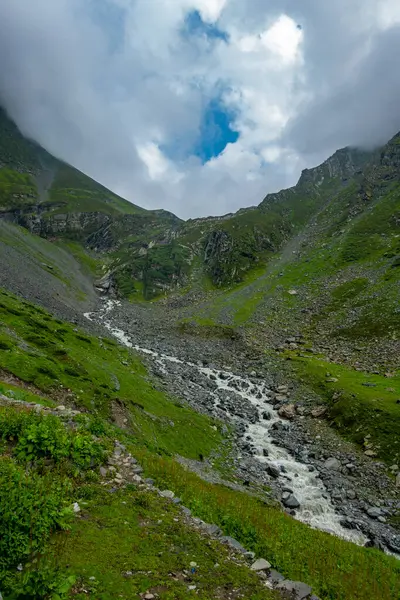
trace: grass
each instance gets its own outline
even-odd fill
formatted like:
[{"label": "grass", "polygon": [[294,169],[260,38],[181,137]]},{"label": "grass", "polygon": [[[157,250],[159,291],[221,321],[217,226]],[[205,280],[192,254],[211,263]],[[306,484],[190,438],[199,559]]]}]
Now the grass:
[{"label": "grass", "polygon": [[[191,458],[197,458],[201,454],[206,456],[219,445],[222,436],[213,429],[215,422],[170,400],[166,395],[156,390],[148,379],[145,368],[137,356],[111,340],[102,340],[84,335],[67,323],[59,323],[41,309],[27,303],[23,304],[11,295],[0,292],[0,317],[5,326],[0,331],[3,339],[9,342],[10,349],[0,353],[0,366],[25,382],[33,384],[41,391],[56,399],[68,389],[70,401],[107,418],[111,416],[113,407],[116,403],[129,413],[131,426],[137,440],[157,452],[178,453]],[[117,393],[114,386],[117,379],[120,388]]]},{"label": "grass", "polygon": [[[217,543],[206,539],[182,523],[179,508],[163,500],[152,493],[132,489],[111,494],[98,491],[85,508],[85,518],[75,522],[67,539],[55,540],[55,550],[61,554],[60,566],[67,567],[70,572],[79,575],[79,588],[85,588],[93,597],[109,600],[116,598],[137,598],[139,594],[149,591],[157,594],[163,600],[184,600],[197,597],[206,600],[213,598],[225,598],[236,589],[245,597],[254,600],[273,599],[273,594],[263,586],[256,575],[247,569],[228,560],[228,552]],[[73,596],[78,599],[88,597],[83,591]],[[190,574],[192,561],[198,565],[194,573]],[[189,585],[196,585],[196,590],[189,591]]]},{"label": "grass", "polygon": [[[45,311],[2,291],[0,295],[1,335],[11,346],[0,353],[0,367],[23,381],[33,384],[52,401],[70,402],[90,414],[81,422],[90,431],[109,440],[120,439],[144,467],[146,475],[154,478],[158,486],[171,488],[196,515],[221,527],[227,535],[232,535],[249,549],[266,558],[289,578],[308,581],[323,600],[392,600],[400,591],[399,562],[375,550],[360,548],[322,532],[313,530],[254,497],[205,482],[175,461],[175,454],[191,458],[212,456],[215,464],[226,447],[220,430],[221,424],[196,413],[155,389],[137,355],[108,339],[95,338],[53,318]],[[103,490],[96,481],[86,481],[86,475],[72,476],[73,498],[82,504],[83,518],[73,521],[70,535],[59,533],[54,537],[50,553],[57,557],[57,566],[65,578],[69,573],[74,578],[74,597],[84,597],[86,588],[92,596],[107,600],[114,597],[133,598],[143,591],[154,590],[164,600],[191,598],[192,594],[205,599],[224,597],[233,588],[242,590],[244,597],[258,600],[271,598],[269,590],[259,588],[256,580],[251,573],[226,561],[226,551],[213,542],[207,542],[182,524],[177,515],[179,509],[148,493],[131,488],[112,494]],[[42,429],[36,426],[27,430],[37,449],[21,442],[17,444],[15,452],[41,455],[49,445]],[[109,424],[116,404],[122,409],[128,421],[128,428],[122,430]],[[198,592],[187,590],[191,581],[182,575],[192,560],[200,566],[192,578]],[[67,441],[59,428],[54,427],[54,439],[64,447]],[[13,419],[2,420],[9,433],[13,427]],[[125,571],[132,571],[132,576],[124,577]]]},{"label": "grass", "polygon": [[[396,403],[400,395],[400,372],[395,373],[393,377],[387,378],[383,376],[363,373],[344,366],[328,362],[320,358],[313,357],[307,358],[294,357],[292,362],[302,379],[324,398],[329,405],[331,422],[338,428],[340,432],[351,440],[363,446],[365,437],[370,436],[369,440],[378,456],[386,460],[390,465],[400,461],[400,404]],[[372,387],[364,386],[372,383]],[[333,378],[338,381],[328,381]]]},{"label": "grass", "polygon": [[56,240],[56,245],[62,248],[65,248],[68,252],[72,254],[81,265],[86,273],[87,273],[93,277],[99,276],[101,272],[101,268],[104,262],[104,261],[94,256],[82,246],[82,245],[75,241],[69,240]]},{"label": "grass", "polygon": [[256,498],[205,482],[170,459],[150,456],[146,451],[138,455],[148,475],[154,477],[159,485],[175,491],[196,516],[221,526],[226,534],[235,537],[247,548],[266,558],[288,578],[305,581],[312,585],[315,593],[325,600],[368,600],[372,598],[379,600],[397,598],[400,591],[400,562],[374,550],[361,548],[325,533],[313,530],[272,507],[268,507]]},{"label": "grass", "polygon": [[44,406],[53,407],[57,404],[48,398],[38,394],[36,394],[20,386],[14,385],[0,380],[0,394],[14,400],[31,403],[39,404]]}]

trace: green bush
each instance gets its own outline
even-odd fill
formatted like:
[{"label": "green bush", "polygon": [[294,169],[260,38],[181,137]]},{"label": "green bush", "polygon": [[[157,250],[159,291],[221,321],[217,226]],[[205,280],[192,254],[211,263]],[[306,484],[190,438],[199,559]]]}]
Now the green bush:
[{"label": "green bush", "polygon": [[12,582],[12,592],[6,597],[10,600],[37,600],[41,599],[62,600],[68,597],[68,593],[76,580],[75,576],[67,574],[49,565],[45,565],[37,569],[34,568],[27,570]]},{"label": "green bush", "polygon": [[71,461],[77,468],[86,469],[97,465],[104,461],[105,449],[101,443],[94,440],[90,432],[83,429],[75,431],[69,431],[57,417],[51,415],[47,416],[24,412],[18,412],[12,409],[0,410],[0,438],[7,441],[17,440],[14,452],[17,458],[23,462],[38,461],[42,459],[52,459],[56,463],[67,460]]},{"label": "green bush", "polygon": [[0,461],[0,488],[1,492],[0,513],[0,583],[5,570],[17,565],[28,558],[30,553],[42,550],[51,533],[57,529],[65,529],[73,513],[65,504],[70,492],[70,484],[67,480],[52,476],[42,477],[34,473],[27,473],[9,459],[2,457]]}]

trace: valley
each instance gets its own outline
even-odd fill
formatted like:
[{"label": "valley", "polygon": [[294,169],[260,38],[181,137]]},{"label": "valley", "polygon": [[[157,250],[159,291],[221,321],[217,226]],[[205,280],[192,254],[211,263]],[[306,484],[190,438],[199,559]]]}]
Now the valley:
[{"label": "valley", "polygon": [[[38,597],[200,599],[263,598],[395,600],[400,592],[400,299],[400,147],[398,135],[376,152],[341,149],[321,165],[303,172],[296,187],[269,195],[259,205],[230,215],[185,221],[164,210],[148,211],[127,202],[24,138],[2,111],[0,115],[0,486],[18,491],[18,480],[33,491],[19,508],[17,493],[10,492],[0,519],[0,559],[0,590],[4,598],[25,597],[30,585]],[[35,496],[51,499],[52,508],[33,503]],[[270,566],[252,568],[259,557]],[[18,515],[11,530],[9,514]]]}]

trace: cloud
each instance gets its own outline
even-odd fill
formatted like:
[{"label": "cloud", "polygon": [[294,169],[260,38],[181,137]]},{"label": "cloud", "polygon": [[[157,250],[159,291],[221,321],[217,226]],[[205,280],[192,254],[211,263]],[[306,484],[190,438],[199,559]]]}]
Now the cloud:
[{"label": "cloud", "polygon": [[[397,0],[338,0],[331,4],[317,0],[253,0],[249,3],[238,0],[85,0],[0,0],[0,99],[22,130],[49,150],[132,201],[147,208],[165,208],[185,217],[226,213],[260,201],[266,193],[295,183],[302,168],[320,162],[340,146],[360,144],[370,147],[383,142],[400,128],[400,79],[395,61],[400,49],[400,8]],[[218,157],[204,151],[209,133],[204,128],[208,109],[217,102],[222,128],[227,134],[224,144],[218,138]],[[238,133],[229,139],[229,131]]]}]

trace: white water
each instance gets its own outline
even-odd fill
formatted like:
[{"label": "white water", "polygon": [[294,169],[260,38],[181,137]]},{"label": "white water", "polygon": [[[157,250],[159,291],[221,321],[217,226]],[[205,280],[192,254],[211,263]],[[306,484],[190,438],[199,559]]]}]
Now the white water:
[{"label": "white water", "polygon": [[[255,457],[259,462],[273,464],[284,469],[279,478],[282,483],[291,489],[300,503],[300,508],[296,510],[295,518],[315,528],[329,532],[337,536],[363,546],[367,539],[361,532],[344,528],[340,523],[342,517],[336,512],[322,481],[304,464],[293,458],[285,448],[279,447],[273,443],[270,432],[273,424],[282,420],[274,409],[268,405],[270,401],[269,392],[262,383],[254,383],[246,378],[235,375],[228,371],[221,371],[199,366],[193,363],[182,361],[176,357],[156,352],[133,344],[130,337],[122,330],[113,326],[107,319],[107,315],[118,302],[109,300],[105,302],[105,308],[95,313],[87,313],[83,315],[90,320],[99,322],[104,326],[124,345],[144,354],[151,355],[162,371],[166,373],[166,363],[170,362],[187,365],[195,368],[205,376],[213,380],[219,390],[229,390],[234,392],[250,402],[258,410],[260,418],[263,412],[270,412],[271,420],[261,420],[255,424],[247,424],[246,437],[251,445],[257,449]],[[218,395],[210,390],[210,400],[214,406],[218,406]],[[268,452],[268,457],[264,457],[263,452],[265,448]]]}]

